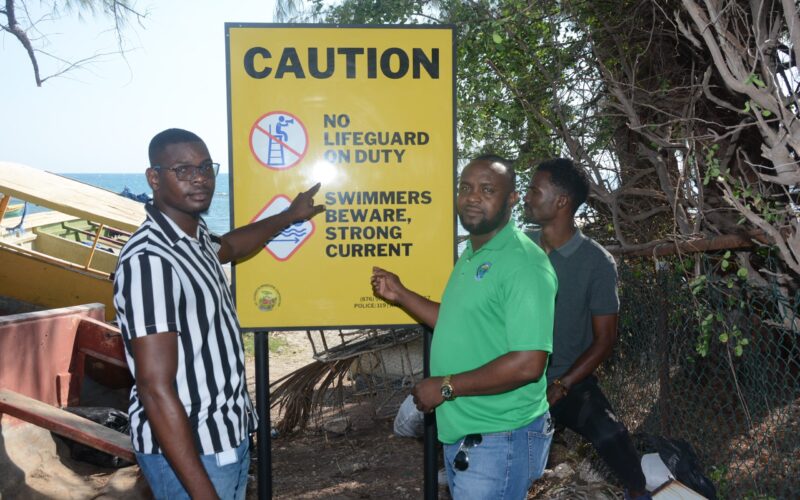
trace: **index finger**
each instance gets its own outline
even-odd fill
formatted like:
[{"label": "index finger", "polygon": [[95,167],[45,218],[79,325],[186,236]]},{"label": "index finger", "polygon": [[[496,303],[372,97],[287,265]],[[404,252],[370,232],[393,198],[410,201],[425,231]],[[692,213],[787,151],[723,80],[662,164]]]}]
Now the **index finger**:
[{"label": "index finger", "polygon": [[308,190],[307,190],[305,194],[309,194],[313,197],[319,190],[321,186],[321,182],[319,182],[313,186]]}]

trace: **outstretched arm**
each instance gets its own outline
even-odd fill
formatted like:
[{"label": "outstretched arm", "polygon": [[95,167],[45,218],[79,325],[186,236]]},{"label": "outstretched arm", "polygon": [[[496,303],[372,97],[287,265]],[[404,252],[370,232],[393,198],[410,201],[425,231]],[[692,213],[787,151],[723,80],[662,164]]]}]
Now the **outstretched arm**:
[{"label": "outstretched arm", "polygon": [[192,499],[218,499],[216,491],[200,459],[199,452],[196,447],[186,412],[178,397],[175,387],[178,358],[178,347],[177,332],[164,332],[133,339],[131,343],[136,375],[136,382],[138,393],[156,439],[163,453]]},{"label": "outstretched arm", "polygon": [[419,321],[431,328],[435,327],[438,317],[440,303],[430,300],[406,288],[401,282],[397,275],[378,267],[374,267],[371,279],[372,288],[375,295],[401,307]]},{"label": "outstretched arm", "polygon": [[324,205],[314,205],[313,198],[320,188],[319,182],[307,191],[299,194],[285,211],[236,229],[222,236],[220,249],[218,251],[218,259],[223,263],[240,260],[251,255],[260,249],[270,239],[291,224],[311,218],[324,210]]}]

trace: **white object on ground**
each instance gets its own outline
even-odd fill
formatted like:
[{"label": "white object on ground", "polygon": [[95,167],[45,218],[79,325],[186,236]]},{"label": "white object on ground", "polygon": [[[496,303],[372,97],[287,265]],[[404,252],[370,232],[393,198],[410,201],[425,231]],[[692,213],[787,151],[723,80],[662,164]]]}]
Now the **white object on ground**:
[{"label": "white object on ground", "polygon": [[417,409],[413,401],[413,397],[410,393],[402,403],[399,408],[394,421],[394,433],[401,437],[410,437],[417,438],[422,436],[424,432],[424,414]]},{"label": "white object on ground", "polygon": [[654,500],[708,500],[704,496],[696,492],[687,486],[676,480],[671,479],[660,487],[657,491],[653,492],[652,496]]},{"label": "white object on ground", "polygon": [[645,476],[646,482],[646,487],[648,491],[653,491],[666,482],[674,478],[669,470],[660,457],[658,453],[650,453],[642,456],[641,462],[642,470]]},{"label": "white object on ground", "polygon": [[447,473],[445,468],[441,468],[438,472],[437,477],[437,481],[439,486],[449,486],[448,480]]}]

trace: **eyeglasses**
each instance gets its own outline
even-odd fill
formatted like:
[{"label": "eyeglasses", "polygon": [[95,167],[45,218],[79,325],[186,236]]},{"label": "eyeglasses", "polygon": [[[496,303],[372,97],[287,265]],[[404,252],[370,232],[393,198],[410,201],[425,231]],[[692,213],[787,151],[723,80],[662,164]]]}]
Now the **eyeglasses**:
[{"label": "eyeglasses", "polygon": [[464,439],[460,445],[453,462],[453,465],[456,470],[465,471],[469,466],[469,457],[468,450],[473,447],[478,446],[482,441],[482,434],[469,434]]},{"label": "eyeglasses", "polygon": [[215,178],[218,173],[220,165],[219,163],[205,163],[197,166],[191,165],[182,165],[171,167],[164,167],[156,165],[150,167],[157,170],[168,170],[174,172],[178,180],[183,181],[192,181],[199,175],[200,175],[206,178]]}]

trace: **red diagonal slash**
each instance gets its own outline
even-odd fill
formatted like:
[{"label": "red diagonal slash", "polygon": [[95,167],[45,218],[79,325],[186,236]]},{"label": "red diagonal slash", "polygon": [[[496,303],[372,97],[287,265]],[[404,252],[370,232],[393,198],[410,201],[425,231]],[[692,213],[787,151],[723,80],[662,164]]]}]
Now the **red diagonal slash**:
[{"label": "red diagonal slash", "polygon": [[277,142],[299,158],[301,157],[301,154],[296,151],[291,147],[287,144],[276,137],[266,130],[261,127],[257,123],[256,128],[265,134],[273,140]]}]

